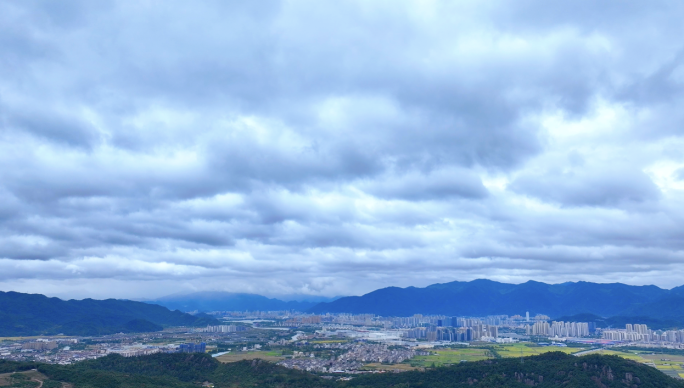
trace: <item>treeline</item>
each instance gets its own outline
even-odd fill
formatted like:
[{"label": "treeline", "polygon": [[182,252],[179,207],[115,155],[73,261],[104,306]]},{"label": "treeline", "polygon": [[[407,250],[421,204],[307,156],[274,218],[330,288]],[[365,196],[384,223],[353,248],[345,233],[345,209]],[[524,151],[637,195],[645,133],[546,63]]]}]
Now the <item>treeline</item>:
[{"label": "treeline", "polygon": [[615,356],[590,355],[581,357],[570,356],[558,351],[537,356],[526,357],[522,361],[516,358],[487,360],[419,371],[365,375],[358,375],[350,381],[334,381],[306,372],[288,369],[260,360],[242,361],[223,365],[206,354],[161,354],[129,358],[113,355],[68,366],[0,361],[0,372],[7,373],[37,369],[50,379],[45,387],[56,386],[57,382],[71,383],[74,388],[155,388],[159,387],[182,388],[196,387],[204,382],[211,382],[217,387],[310,388],[318,387],[329,388],[474,387],[558,387],[577,388],[592,387],[684,388],[684,382],[672,379],[654,368]]}]

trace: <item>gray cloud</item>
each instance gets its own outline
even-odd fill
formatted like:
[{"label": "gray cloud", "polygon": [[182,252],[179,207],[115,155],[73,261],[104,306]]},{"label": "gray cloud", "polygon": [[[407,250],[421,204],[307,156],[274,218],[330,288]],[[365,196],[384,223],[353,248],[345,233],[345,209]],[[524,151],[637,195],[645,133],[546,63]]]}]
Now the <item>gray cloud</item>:
[{"label": "gray cloud", "polygon": [[434,171],[428,174],[423,174],[419,172],[412,172],[402,176],[391,176],[384,179],[378,179],[364,184],[360,187],[365,187],[367,192],[380,198],[395,199],[403,199],[411,201],[415,201],[441,199],[462,198],[479,199],[487,196],[487,190],[483,185],[478,175],[468,170],[457,170],[446,170]]},{"label": "gray cloud", "polygon": [[636,3],[579,1],[562,5],[532,0],[518,3],[423,1],[321,3],[310,1],[144,3],[75,1],[64,4],[38,0],[0,3],[0,222],[0,288],[81,297],[152,297],[180,290],[218,289],[266,293],[358,294],[387,285],[407,286],[484,277],[505,281],[618,281],[678,286],[684,274],[676,265],[681,248],[684,105],[680,5],[672,2]]},{"label": "gray cloud", "polygon": [[511,189],[519,193],[526,194],[550,202],[554,202],[564,206],[591,206],[610,207],[656,200],[660,199],[660,191],[647,175],[640,171],[627,168],[613,168],[609,167],[597,169],[593,166],[587,166],[573,171],[565,171],[558,169],[547,171],[541,174],[523,174],[511,183]]}]

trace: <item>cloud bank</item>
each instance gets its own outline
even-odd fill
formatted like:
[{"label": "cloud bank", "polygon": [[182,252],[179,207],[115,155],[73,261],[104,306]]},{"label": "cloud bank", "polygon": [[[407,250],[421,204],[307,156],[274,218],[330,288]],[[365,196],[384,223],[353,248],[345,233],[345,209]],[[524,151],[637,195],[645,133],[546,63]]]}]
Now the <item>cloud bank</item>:
[{"label": "cloud bank", "polygon": [[0,233],[0,288],[70,297],[152,298],[181,291],[219,290],[277,294],[357,295],[388,285],[407,286],[484,277],[505,282],[581,280],[676,286],[684,279],[684,61],[682,4],[666,1],[639,3],[578,1],[562,5],[541,1],[346,1],[174,2],[74,1],[67,3],[35,0],[0,3]]}]

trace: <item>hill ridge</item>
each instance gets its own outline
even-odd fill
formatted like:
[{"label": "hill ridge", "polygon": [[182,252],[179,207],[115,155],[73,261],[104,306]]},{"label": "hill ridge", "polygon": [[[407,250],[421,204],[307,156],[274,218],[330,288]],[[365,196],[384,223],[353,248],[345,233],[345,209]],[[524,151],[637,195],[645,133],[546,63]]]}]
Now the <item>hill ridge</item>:
[{"label": "hill ridge", "polygon": [[415,314],[427,314],[461,316],[481,316],[501,314],[509,315],[524,314],[528,311],[533,315],[542,314],[554,317],[588,313],[606,317],[620,315],[630,316],[647,315],[657,318],[675,318],[684,317],[684,286],[669,290],[660,288],[654,285],[634,286],[621,283],[568,282],[557,284],[550,284],[531,280],[520,284],[512,284],[483,279],[477,279],[469,282],[458,281],[432,284],[422,288],[410,287],[403,288],[389,287],[379,289],[361,296],[345,297],[332,302],[318,304],[310,309],[310,313],[369,313],[386,316],[409,316]]}]

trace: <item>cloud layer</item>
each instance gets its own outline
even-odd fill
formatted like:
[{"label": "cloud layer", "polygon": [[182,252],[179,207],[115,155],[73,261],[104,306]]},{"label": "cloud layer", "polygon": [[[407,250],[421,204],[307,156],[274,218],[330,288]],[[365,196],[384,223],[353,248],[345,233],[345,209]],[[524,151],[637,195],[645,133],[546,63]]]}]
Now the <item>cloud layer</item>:
[{"label": "cloud layer", "polygon": [[75,1],[67,3],[35,0],[0,3],[0,253],[0,288],[72,297],[154,297],[182,291],[221,290],[277,294],[355,295],[388,285],[408,286],[484,277],[507,282],[581,280],[676,286],[684,280],[684,112],[684,26],[679,19],[684,5],[667,1],[640,3],[575,1],[564,5],[540,1],[351,1],[171,2]]}]

